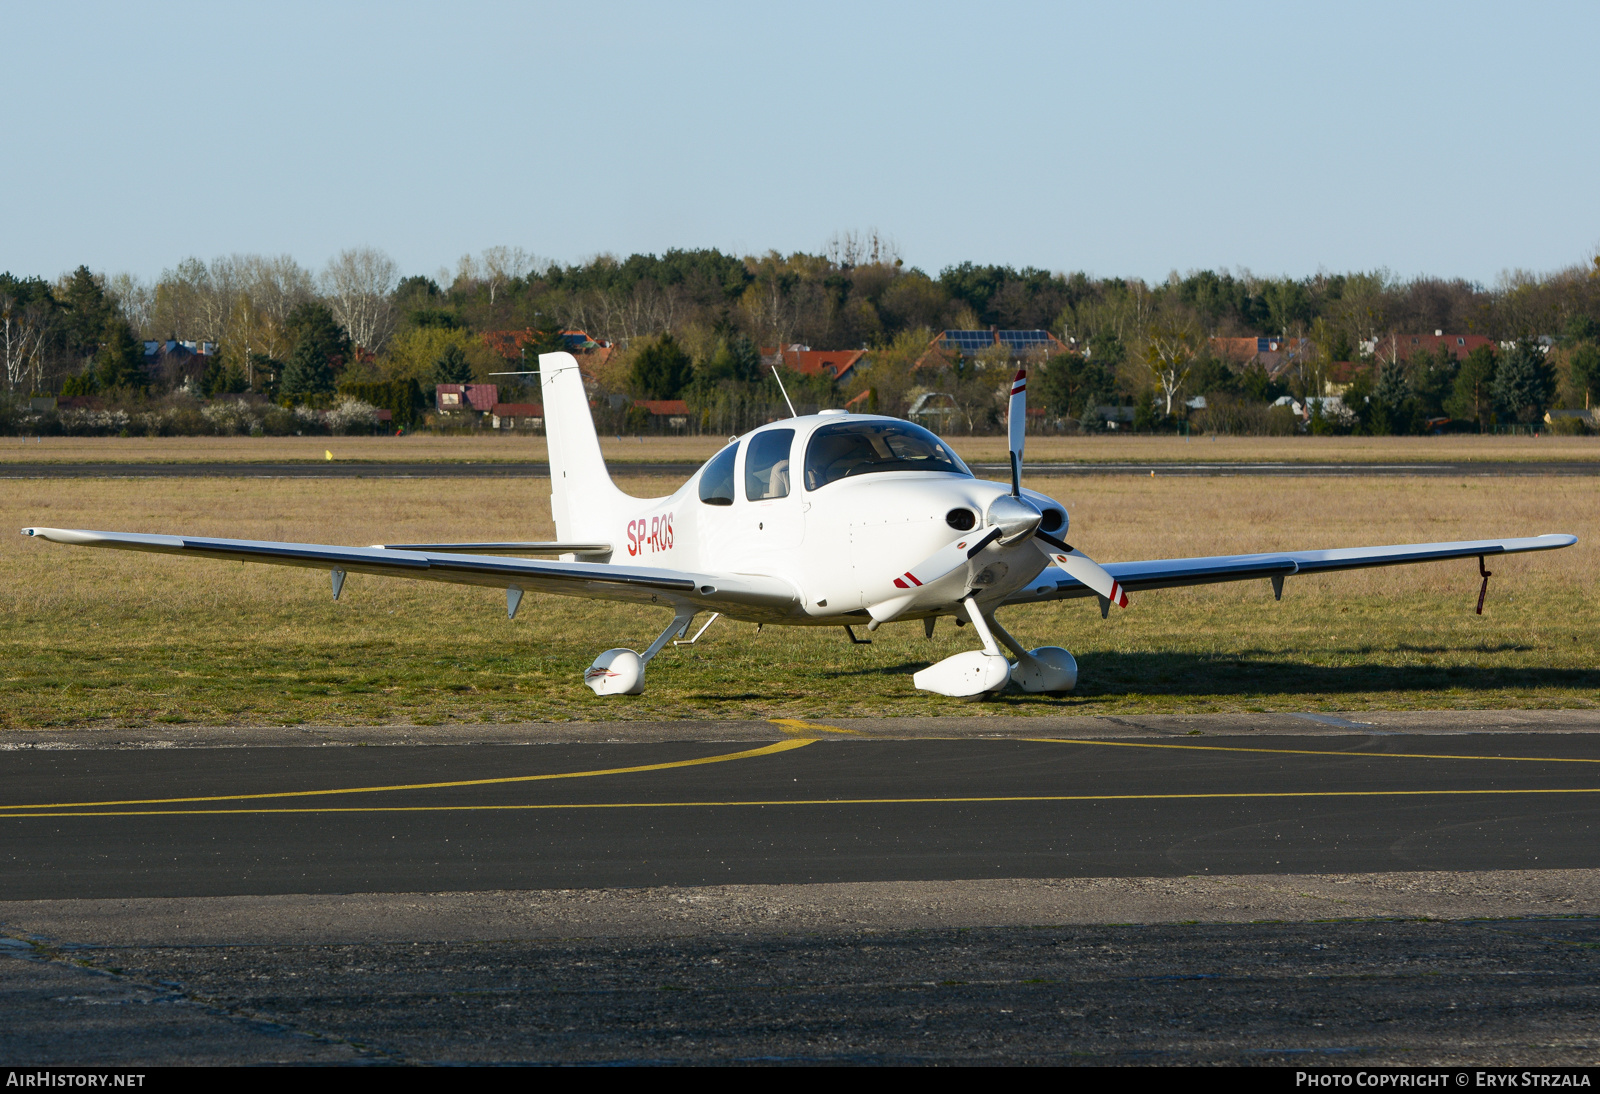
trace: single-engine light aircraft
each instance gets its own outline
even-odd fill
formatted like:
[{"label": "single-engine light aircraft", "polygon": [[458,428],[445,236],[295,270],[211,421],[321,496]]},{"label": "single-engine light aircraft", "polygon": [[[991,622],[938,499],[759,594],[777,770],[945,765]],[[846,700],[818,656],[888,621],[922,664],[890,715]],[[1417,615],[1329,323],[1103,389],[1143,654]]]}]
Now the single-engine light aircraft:
[{"label": "single-engine light aircraft", "polygon": [[1008,411],[1010,483],[979,480],[942,438],[904,419],[832,410],[771,423],[732,440],[669,497],[635,499],[615,487],[604,463],[577,361],[565,352],[539,357],[557,541],[390,544],[360,547],[30,527],[23,534],[67,544],[328,569],[336,599],[349,572],[504,588],[513,618],[526,591],[657,605],[672,610],[672,621],[642,653],[620,647],[601,652],[583,678],[597,695],[640,695],[648,663],[703,612],[766,625],[843,627],[856,642],[855,627],[921,619],[929,636],[941,615],[971,626],[982,648],[945,658],[913,675],[915,687],[950,696],[978,695],[1014,684],[1026,692],[1064,692],[1075,687],[1078,669],[1073,655],[1056,645],[1027,650],[995,620],[1004,606],[1094,596],[1104,617],[1112,604],[1126,608],[1130,592],[1244,580],[1269,580],[1280,599],[1285,578],[1299,574],[1475,557],[1487,588],[1486,556],[1570,547],[1577,538],[1563,535],[1120,562],[1102,566],[1067,542],[1070,517],[1061,502],[1023,487],[1026,372],[1016,371]]}]

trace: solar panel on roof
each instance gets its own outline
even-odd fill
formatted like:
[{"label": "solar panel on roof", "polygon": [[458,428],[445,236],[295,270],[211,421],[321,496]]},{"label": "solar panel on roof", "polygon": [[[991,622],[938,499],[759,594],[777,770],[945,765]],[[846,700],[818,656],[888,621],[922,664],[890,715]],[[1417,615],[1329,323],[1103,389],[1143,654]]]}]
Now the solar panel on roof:
[{"label": "solar panel on roof", "polygon": [[963,352],[976,351],[992,344],[993,340],[990,334],[984,331],[959,331],[952,330],[944,332],[944,339],[946,344]]},{"label": "solar panel on roof", "polygon": [[997,341],[1008,344],[1012,349],[1019,352],[1036,347],[1047,347],[1051,341],[1047,331],[1035,330],[1004,330],[996,331],[948,330],[943,332],[942,339],[946,346],[964,353],[978,352],[995,345]]}]

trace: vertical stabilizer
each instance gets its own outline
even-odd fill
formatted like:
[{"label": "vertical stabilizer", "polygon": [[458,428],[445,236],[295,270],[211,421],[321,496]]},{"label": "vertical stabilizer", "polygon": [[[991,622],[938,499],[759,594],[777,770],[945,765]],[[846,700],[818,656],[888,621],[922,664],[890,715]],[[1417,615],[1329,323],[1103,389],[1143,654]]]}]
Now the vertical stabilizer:
[{"label": "vertical stabilizer", "polygon": [[557,539],[564,542],[607,541],[612,537],[618,515],[635,501],[615,486],[605,466],[578,363],[569,352],[540,354],[539,360],[544,419],[550,466],[552,509]]}]

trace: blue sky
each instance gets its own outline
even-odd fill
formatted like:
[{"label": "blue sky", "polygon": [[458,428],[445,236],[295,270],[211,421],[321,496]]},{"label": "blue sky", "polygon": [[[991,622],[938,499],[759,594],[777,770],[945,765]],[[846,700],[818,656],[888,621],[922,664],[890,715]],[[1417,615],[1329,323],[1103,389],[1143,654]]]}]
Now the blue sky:
[{"label": "blue sky", "polygon": [[1377,268],[1493,281],[1504,268],[1549,270],[1586,260],[1600,239],[1600,4],[1069,4],[12,3],[6,0],[5,126],[0,163],[0,269],[53,276],[75,265],[152,276],[189,254],[289,253],[314,268],[345,246],[383,247],[409,271],[432,273],[464,252],[505,243],[568,263],[596,254],[711,246],[741,252],[819,250],[834,232],[875,228],[896,240],[907,262],[932,271],[961,259],[1160,279],[1173,269],[1247,267],[1262,275]]}]

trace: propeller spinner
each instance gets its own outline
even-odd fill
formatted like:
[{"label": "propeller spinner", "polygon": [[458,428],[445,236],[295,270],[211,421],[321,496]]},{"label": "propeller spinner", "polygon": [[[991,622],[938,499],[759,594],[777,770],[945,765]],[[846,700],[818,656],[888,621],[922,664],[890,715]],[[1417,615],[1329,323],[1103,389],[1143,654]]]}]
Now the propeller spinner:
[{"label": "propeller spinner", "polygon": [[1040,529],[1042,512],[1020,494],[1024,454],[1026,411],[1026,369],[1019,368],[1012,382],[1008,411],[1008,443],[1012,485],[1011,494],[994,499],[985,515],[986,527],[972,532],[941,549],[893,581],[896,589],[911,590],[947,577],[995,541],[1005,547],[1031,538],[1035,546],[1054,565],[1118,607],[1127,607],[1127,595],[1115,578],[1087,555]]}]

